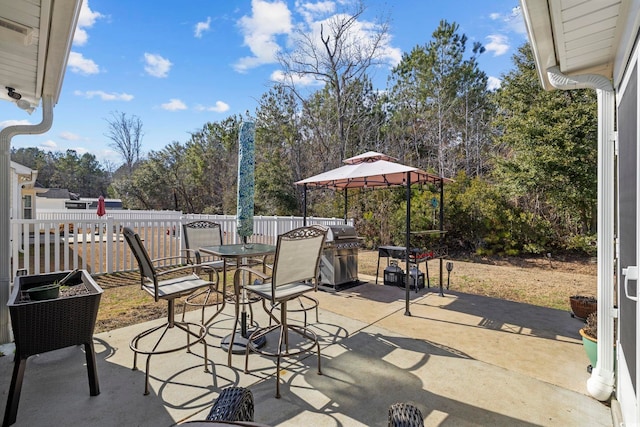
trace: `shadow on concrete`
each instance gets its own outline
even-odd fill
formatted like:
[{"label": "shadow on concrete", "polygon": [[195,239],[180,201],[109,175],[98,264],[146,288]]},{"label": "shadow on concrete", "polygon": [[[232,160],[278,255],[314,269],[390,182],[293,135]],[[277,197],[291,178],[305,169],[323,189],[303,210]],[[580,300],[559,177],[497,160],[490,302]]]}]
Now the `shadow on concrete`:
[{"label": "shadow on concrete", "polygon": [[[473,361],[468,356],[458,351],[422,341],[408,338],[365,332],[360,332],[341,342],[345,351],[334,357],[323,357],[323,375],[316,375],[315,354],[285,369],[292,372],[281,386],[282,398],[278,402],[274,397],[274,377],[252,387],[256,403],[256,420],[271,425],[275,425],[303,420],[313,424],[314,414],[327,426],[327,416],[332,417],[331,425],[346,426],[356,423],[369,426],[386,426],[389,406],[397,402],[411,402],[418,406],[424,416],[428,418],[432,414],[446,414],[438,425],[445,426],[472,425],[510,425],[531,426],[536,425],[503,414],[429,392],[428,379],[420,376],[432,358],[452,358]],[[301,387],[322,397],[313,400],[325,402],[319,406],[314,406],[298,397]],[[272,410],[273,405],[277,405],[278,412]],[[305,381],[299,381],[298,375],[303,377]]]},{"label": "shadow on concrete", "polygon": [[[506,300],[471,294],[449,291],[448,295],[454,296],[453,300],[441,305],[438,299],[428,298],[412,303],[416,305],[435,306],[442,310],[457,312],[481,318],[476,327],[512,333],[519,334],[524,333],[531,336],[555,340],[566,338],[580,340],[579,330],[585,323],[573,317],[566,311]],[[444,323],[453,323],[449,321],[440,320]]]},{"label": "shadow on concrete", "polygon": [[[181,377],[189,370],[202,377],[202,363],[190,363],[191,367],[158,381],[164,381],[157,395],[152,388],[151,395],[144,396],[144,370],[132,370],[131,365],[123,366],[109,361],[120,351],[101,339],[94,338],[100,393],[96,396],[90,396],[85,357],[82,346],[74,346],[33,356],[28,359],[15,426],[73,425],[82,426],[98,425],[129,426],[141,425],[168,426],[176,425],[174,419],[167,408],[175,407],[192,413],[208,408],[212,400],[212,392],[218,383],[223,387],[238,383],[238,376],[227,379],[218,376],[215,369],[211,372],[210,386],[200,390],[188,380],[181,383]],[[0,394],[4,414],[12,372],[13,356],[0,357]],[[176,393],[176,385],[182,385],[190,391],[186,394]],[[182,357],[194,357],[194,361],[201,361],[202,357],[181,354]],[[165,393],[166,387],[174,387],[173,393]]]}]

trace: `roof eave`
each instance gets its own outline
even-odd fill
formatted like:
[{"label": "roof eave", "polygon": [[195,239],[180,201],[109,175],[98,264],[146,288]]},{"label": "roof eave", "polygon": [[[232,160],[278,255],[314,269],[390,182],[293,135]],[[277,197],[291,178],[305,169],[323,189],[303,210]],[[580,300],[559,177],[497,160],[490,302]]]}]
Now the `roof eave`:
[{"label": "roof eave", "polygon": [[547,1],[533,0],[520,0],[521,3],[522,13],[531,45],[538,74],[542,87],[546,90],[554,90],[547,76],[546,70],[551,67],[559,65],[557,59],[553,34],[550,12]]},{"label": "roof eave", "polygon": [[50,24],[49,31],[46,38],[46,57],[42,65],[39,64],[38,74],[38,78],[41,82],[41,91],[38,95],[40,99],[44,96],[51,96],[55,105],[59,98],[64,78],[65,72],[82,3],[82,0],[57,0],[52,3],[50,14]]}]

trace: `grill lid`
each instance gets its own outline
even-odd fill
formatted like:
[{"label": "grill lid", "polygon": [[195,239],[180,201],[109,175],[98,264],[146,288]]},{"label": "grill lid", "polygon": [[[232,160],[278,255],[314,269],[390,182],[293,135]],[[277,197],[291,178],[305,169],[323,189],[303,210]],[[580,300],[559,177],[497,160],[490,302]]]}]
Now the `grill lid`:
[{"label": "grill lid", "polygon": [[355,227],[348,225],[328,225],[328,230],[326,238],[326,242],[331,242],[345,240],[357,240],[359,239],[356,233]]}]

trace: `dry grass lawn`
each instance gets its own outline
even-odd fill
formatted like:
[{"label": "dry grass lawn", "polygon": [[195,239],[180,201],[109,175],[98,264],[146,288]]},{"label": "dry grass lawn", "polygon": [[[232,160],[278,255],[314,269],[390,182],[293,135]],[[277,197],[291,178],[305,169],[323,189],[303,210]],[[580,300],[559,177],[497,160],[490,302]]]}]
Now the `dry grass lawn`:
[{"label": "dry grass lawn", "polygon": [[[534,258],[482,258],[464,259],[452,257],[449,261],[453,262],[454,266],[449,282],[452,290],[473,294],[477,294],[519,302],[565,310],[569,310],[569,297],[573,295],[596,296],[596,262],[591,259],[569,260]],[[99,311],[96,332],[110,330],[147,320],[166,316],[166,302],[155,303],[149,295],[140,289],[138,272],[96,276],[97,281],[104,290]],[[365,251],[361,250],[359,254],[359,274],[376,276],[377,251]],[[432,287],[438,285],[439,260],[431,260],[428,264]],[[378,282],[381,283],[386,260],[382,258]],[[445,269],[443,281],[446,287],[447,273]],[[420,268],[424,273],[424,264]]]}]

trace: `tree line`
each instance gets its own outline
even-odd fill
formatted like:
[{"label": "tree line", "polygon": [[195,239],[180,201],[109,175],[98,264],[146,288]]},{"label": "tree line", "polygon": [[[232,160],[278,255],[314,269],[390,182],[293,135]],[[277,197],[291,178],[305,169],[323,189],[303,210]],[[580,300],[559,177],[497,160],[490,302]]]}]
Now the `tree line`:
[{"label": "tree line", "polygon": [[[477,42],[470,46],[456,23],[442,21],[429,42],[412,48],[390,72],[385,91],[374,88],[369,74],[380,60],[380,41],[387,35],[385,24],[368,40],[353,38],[352,24],[364,10],[362,5],[351,13],[339,15],[321,29],[318,41],[301,35],[291,51],[280,56],[284,78],[262,95],[254,114],[232,115],[220,121],[206,123],[183,142],[174,141],[160,150],[141,155],[143,125],[137,117],[115,112],[109,121],[107,135],[125,163],[111,175],[100,167],[92,156],[43,154],[36,149],[13,150],[14,160],[39,170],[51,160],[49,179],[49,186],[63,186],[87,196],[106,189],[131,209],[174,209],[189,213],[235,214],[239,123],[248,119],[256,122],[256,215],[300,215],[303,208],[302,190],[294,182],[343,165],[341,160],[368,151],[378,151],[394,157],[400,162],[455,180],[445,186],[445,228],[449,248],[485,254],[543,253],[549,251],[577,251],[591,253],[595,250],[597,141],[596,93],[584,90],[544,92],[539,85],[530,46],[522,45],[513,57],[514,68],[503,77],[500,89],[489,91],[486,76],[477,63],[485,48]],[[354,218],[359,233],[370,246],[404,242],[406,202],[404,188],[349,190],[348,216]],[[440,227],[432,200],[440,190],[427,184],[412,189],[412,229],[416,231]],[[307,199],[308,215],[342,217],[344,210],[344,194],[311,189]],[[306,76],[323,83],[319,89],[309,90],[297,83]],[[63,176],[73,169],[93,174],[93,181]],[[48,160],[32,165],[27,157]]]}]

